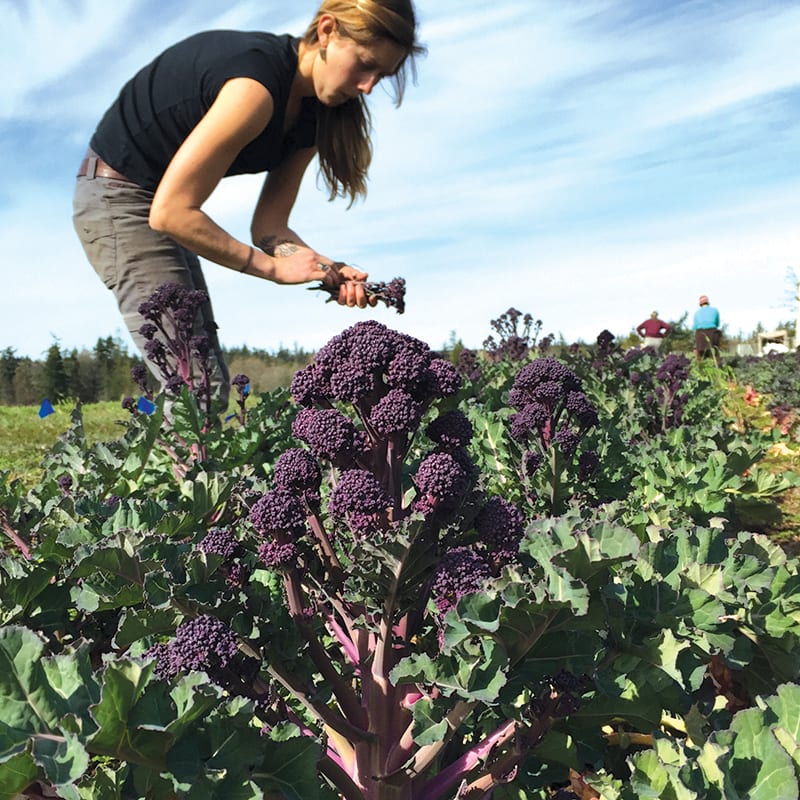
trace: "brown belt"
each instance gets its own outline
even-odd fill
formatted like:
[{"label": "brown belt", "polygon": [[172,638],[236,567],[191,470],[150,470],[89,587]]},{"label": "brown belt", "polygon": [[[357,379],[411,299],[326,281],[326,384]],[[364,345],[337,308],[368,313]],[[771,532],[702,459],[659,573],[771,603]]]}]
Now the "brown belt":
[{"label": "brown belt", "polygon": [[124,175],[114,169],[90,149],[81,164],[76,177],[84,177],[92,178],[99,177],[115,179],[114,180],[132,183],[132,181]]}]

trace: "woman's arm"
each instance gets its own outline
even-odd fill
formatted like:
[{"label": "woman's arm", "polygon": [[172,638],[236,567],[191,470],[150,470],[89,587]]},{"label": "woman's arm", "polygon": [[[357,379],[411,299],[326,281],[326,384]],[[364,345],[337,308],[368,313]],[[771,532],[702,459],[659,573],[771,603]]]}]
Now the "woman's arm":
[{"label": "woman's arm", "polygon": [[[329,264],[334,260],[310,248],[289,226],[289,216],[294,205],[305,173],[316,152],[315,148],[305,148],[297,151],[288,159],[267,175],[256,207],[251,225],[252,241],[265,252],[274,257],[279,269],[283,263],[289,264],[295,261],[304,261],[312,265]],[[365,273],[346,265],[328,272],[326,283],[339,287],[339,302],[346,305],[364,307],[368,302],[362,284],[369,276]]]},{"label": "woman's arm", "polygon": [[305,148],[296,151],[290,158],[267,174],[252,220],[251,227],[252,242],[270,255],[286,256],[294,252],[300,246],[309,247],[289,226],[289,218],[297,197],[304,175],[316,152],[316,148]]},{"label": "woman's arm", "polygon": [[319,268],[318,262],[309,260],[283,260],[279,263],[276,258],[258,251],[232,237],[202,210],[202,206],[243,148],[264,130],[272,118],[274,107],[272,96],[262,84],[249,78],[235,78],[225,83],[212,106],[186,139],[172,159],[155,193],[151,207],[149,221],[152,228],[167,234],[199,256],[239,271],[246,265],[248,273],[280,283],[298,283],[324,279],[330,273]]}]

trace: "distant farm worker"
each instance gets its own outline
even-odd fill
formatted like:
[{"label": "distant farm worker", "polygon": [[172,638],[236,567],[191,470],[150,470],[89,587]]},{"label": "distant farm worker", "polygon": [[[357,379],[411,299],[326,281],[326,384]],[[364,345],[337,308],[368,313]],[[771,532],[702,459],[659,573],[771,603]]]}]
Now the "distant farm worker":
[{"label": "distant farm worker", "polygon": [[661,348],[664,337],[669,333],[671,326],[659,319],[657,311],[652,311],[649,319],[641,323],[636,329],[638,334],[643,337],[643,346],[650,347],[657,351]]},{"label": "distant farm worker", "polygon": [[696,311],[693,318],[693,327],[695,334],[694,354],[698,360],[708,355],[716,358],[721,339],[719,310],[709,304],[709,298],[702,294],[699,298],[699,307]]},{"label": "distant farm worker", "polygon": [[[340,195],[352,201],[366,195],[366,180],[372,154],[370,116],[365,98],[384,77],[393,84],[396,105],[402,100],[408,68],[424,50],[416,39],[416,19],[412,0],[324,0],[303,36],[223,30],[198,33],[170,47],[128,81],[95,130],[80,168],[74,200],[74,224],[89,260],[107,287],[113,291],[126,324],[139,349],[145,349],[139,305],[165,282],[207,291],[198,256],[235,271],[282,284],[298,284],[318,280],[338,290],[338,303],[363,308],[370,302],[363,287],[367,274],[318,252],[289,227],[289,218],[304,175],[315,154],[330,200]],[[251,238],[257,249],[232,237],[201,209],[222,178],[239,174],[268,172],[252,217]],[[219,345],[210,302],[195,327],[212,340],[215,393],[225,403],[230,381]]]}]

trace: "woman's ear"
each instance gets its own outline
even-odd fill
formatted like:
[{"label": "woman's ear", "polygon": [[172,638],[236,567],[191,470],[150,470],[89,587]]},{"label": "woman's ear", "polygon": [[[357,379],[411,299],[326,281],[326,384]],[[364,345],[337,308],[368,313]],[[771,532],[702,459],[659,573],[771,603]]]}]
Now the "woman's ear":
[{"label": "woman's ear", "polygon": [[337,26],[336,19],[332,14],[322,14],[318,20],[317,31],[320,47],[325,48],[327,47],[331,38],[336,31]]}]

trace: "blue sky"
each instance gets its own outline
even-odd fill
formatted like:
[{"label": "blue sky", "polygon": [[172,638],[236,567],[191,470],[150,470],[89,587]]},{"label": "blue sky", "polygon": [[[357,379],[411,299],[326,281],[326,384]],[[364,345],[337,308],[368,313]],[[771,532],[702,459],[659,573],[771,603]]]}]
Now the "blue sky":
[{"label": "blue sky", "polygon": [[[348,210],[344,201],[330,203],[310,170],[292,217],[293,228],[321,253],[365,268],[376,281],[403,275],[408,285],[405,316],[381,308],[365,311],[340,308],[302,287],[281,287],[210,264],[204,266],[224,345],[317,348],[343,328],[369,316],[440,347],[454,334],[475,348],[491,333],[489,322],[512,306],[543,320],[543,330],[590,342],[604,328],[623,336],[656,309],[667,320],[695,310],[698,294],[707,293],[732,334],[787,319],[786,269],[800,270],[800,8],[795,0],[547,0],[416,0],[422,39],[430,49],[399,110],[379,88],[372,95],[375,153],[367,200]],[[95,125],[126,79],[166,46],[196,31],[224,27],[302,33],[317,3],[291,0],[0,0],[2,91],[0,95],[0,252],[4,289],[0,296],[0,347],[39,358],[55,340],[64,348],[92,347],[99,336],[116,335],[129,344],[113,299],[86,261],[70,222],[74,175]],[[228,231],[245,241],[262,177],[245,176],[222,181],[205,208]]]}]

